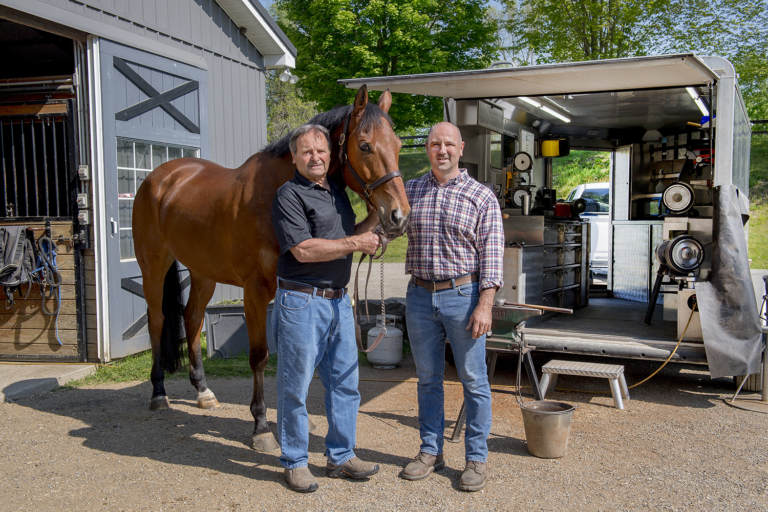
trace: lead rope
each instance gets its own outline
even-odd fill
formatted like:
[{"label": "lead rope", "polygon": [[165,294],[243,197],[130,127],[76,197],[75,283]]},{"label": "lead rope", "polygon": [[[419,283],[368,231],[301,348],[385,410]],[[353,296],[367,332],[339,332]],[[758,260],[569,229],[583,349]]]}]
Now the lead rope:
[{"label": "lead rope", "polygon": [[[386,326],[383,326],[374,342],[366,349],[363,347],[361,329],[359,323],[359,294],[358,290],[359,274],[360,267],[367,256],[369,259],[369,264],[365,287],[366,316],[369,321],[370,317],[368,310],[367,289],[373,262],[374,259],[382,259],[387,247],[388,240],[384,234],[379,232],[374,232],[379,236],[381,244],[381,252],[378,256],[362,254],[358,264],[355,276],[354,291],[354,314],[356,342],[360,352],[368,353],[375,349],[387,333]],[[385,314],[383,282],[383,261],[381,267],[381,286],[382,314]]]}]

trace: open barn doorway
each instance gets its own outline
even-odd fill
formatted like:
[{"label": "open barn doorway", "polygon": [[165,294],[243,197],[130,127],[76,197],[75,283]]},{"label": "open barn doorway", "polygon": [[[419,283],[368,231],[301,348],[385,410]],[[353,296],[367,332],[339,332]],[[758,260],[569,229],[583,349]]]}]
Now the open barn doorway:
[{"label": "open barn doorway", "polygon": [[[83,245],[70,242],[79,237],[81,230],[77,220],[78,166],[81,160],[78,121],[78,62],[82,62],[82,45],[80,41],[47,31],[35,25],[35,21],[20,22],[4,7],[0,12],[0,51],[3,61],[0,72],[0,178],[3,182],[0,209],[0,224],[27,226],[37,240],[44,235],[51,236],[58,252],[56,263],[61,276],[58,292],[43,300],[40,288],[34,286],[28,295],[0,313],[0,360],[87,360]],[[57,311],[59,316],[43,313]]]}]

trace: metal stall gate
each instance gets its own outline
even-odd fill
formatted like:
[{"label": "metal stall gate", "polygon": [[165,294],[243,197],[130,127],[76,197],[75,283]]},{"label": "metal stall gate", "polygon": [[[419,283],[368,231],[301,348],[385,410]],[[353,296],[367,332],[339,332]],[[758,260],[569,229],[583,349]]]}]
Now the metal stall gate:
[{"label": "metal stall gate", "polygon": [[92,46],[98,55],[100,69],[101,115],[103,134],[103,180],[101,212],[104,220],[100,224],[106,248],[107,308],[102,313],[108,316],[108,353],[104,355],[106,359],[118,358],[150,348],[146,309],[141,282],[141,273],[135,257],[131,222],[135,193],[150,171],[166,161],[181,157],[207,157],[206,86],[207,75],[205,71],[165,58],[100,39]]}]

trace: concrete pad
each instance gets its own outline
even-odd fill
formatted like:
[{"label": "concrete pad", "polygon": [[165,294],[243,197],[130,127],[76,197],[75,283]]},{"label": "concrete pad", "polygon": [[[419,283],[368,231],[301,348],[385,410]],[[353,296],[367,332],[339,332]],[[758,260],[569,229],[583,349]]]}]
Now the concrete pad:
[{"label": "concrete pad", "polygon": [[[384,295],[385,299],[400,299],[404,302],[408,283],[411,276],[405,274],[405,263],[384,263]],[[381,270],[379,262],[374,261],[371,271],[370,279],[368,285],[368,298],[377,300],[381,299],[380,282]],[[366,259],[360,269],[359,281],[360,297],[365,296],[363,291],[368,270],[368,263]],[[352,274],[348,288],[351,294],[354,286],[354,274],[357,268],[357,261],[355,261],[352,268]]]},{"label": "concrete pad", "polygon": [[24,397],[47,392],[70,381],[80,379],[95,373],[96,366],[83,364],[0,364],[0,403],[16,400]]}]

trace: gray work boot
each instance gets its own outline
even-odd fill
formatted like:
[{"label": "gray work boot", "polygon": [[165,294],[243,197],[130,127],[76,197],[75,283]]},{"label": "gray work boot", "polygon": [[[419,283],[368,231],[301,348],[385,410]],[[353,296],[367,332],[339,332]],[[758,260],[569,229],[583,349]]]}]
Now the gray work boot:
[{"label": "gray work boot", "polygon": [[379,470],[378,464],[365,462],[354,456],[353,458],[338,466],[329,461],[326,466],[326,476],[333,478],[346,478],[361,479],[376,474]]},{"label": "gray work boot", "polygon": [[318,485],[317,481],[306,466],[292,469],[286,469],[284,472],[285,479],[291,489],[297,492],[306,493],[313,492],[318,489]]},{"label": "gray work boot", "polygon": [[473,461],[467,461],[463,472],[460,479],[459,489],[465,491],[478,491],[483,489],[486,485],[487,471],[487,467],[486,463]]},{"label": "gray work boot", "polygon": [[404,479],[413,481],[423,479],[429,476],[432,472],[444,469],[445,465],[442,454],[436,456],[422,452],[420,452],[401,472],[399,476]]}]

